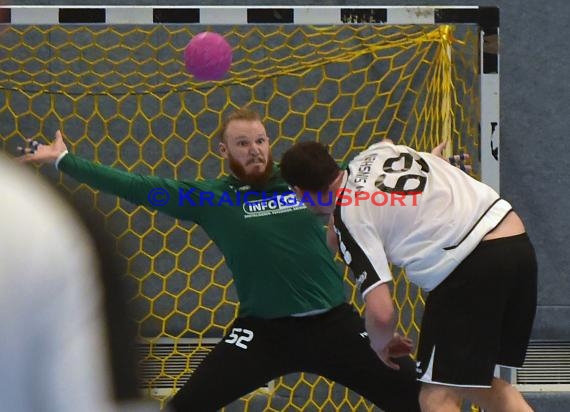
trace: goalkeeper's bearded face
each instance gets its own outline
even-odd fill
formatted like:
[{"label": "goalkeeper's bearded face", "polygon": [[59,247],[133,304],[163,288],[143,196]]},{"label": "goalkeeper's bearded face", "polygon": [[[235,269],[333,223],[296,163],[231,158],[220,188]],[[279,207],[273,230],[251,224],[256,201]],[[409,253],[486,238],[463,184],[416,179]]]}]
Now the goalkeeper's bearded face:
[{"label": "goalkeeper's bearded face", "polygon": [[269,140],[264,126],[260,121],[241,120],[233,120],[227,125],[224,142],[220,143],[220,152],[222,156],[228,160],[231,172],[239,179],[245,183],[256,185],[260,185],[266,182],[271,174],[272,170],[272,157],[269,145]]}]

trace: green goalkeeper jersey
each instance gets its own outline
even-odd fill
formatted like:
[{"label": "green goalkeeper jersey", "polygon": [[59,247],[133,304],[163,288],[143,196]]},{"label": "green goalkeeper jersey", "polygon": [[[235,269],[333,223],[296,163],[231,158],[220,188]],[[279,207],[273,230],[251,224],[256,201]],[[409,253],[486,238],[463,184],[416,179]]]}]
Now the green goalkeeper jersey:
[{"label": "green goalkeeper jersey", "polygon": [[326,242],[326,234],[322,221],[297,201],[289,186],[281,177],[276,164],[270,179],[262,188],[253,189],[231,176],[227,176],[220,179],[199,181],[183,181],[131,173],[95,163],[68,153],[59,161],[58,169],[79,181],[104,192],[116,195],[138,205],[153,209],[181,220],[193,221],[201,226],[221,250],[232,273],[240,302],[239,315],[266,318],[275,318],[334,307],[345,301],[342,275]]}]

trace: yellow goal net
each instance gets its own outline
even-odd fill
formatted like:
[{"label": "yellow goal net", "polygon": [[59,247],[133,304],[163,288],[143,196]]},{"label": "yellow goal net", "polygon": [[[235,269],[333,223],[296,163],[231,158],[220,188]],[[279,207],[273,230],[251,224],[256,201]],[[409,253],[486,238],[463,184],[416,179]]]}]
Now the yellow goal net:
[{"label": "yellow goal net", "polygon": [[[147,25],[3,25],[0,37],[0,130],[3,150],[14,153],[23,136],[45,141],[60,127],[75,154],[128,171],[184,179],[216,178],[226,173],[214,135],[225,113],[248,103],[263,114],[276,160],[294,142],[313,139],[328,144],[337,161],[344,161],[384,136],[427,152],[443,139],[451,140],[455,151],[477,152],[479,133],[479,35],[477,25],[386,25],[364,24],[320,25],[237,25],[215,26],[163,24]],[[201,228],[190,222],[180,222],[79,185],[64,176],[56,177],[75,196],[84,197],[105,215],[109,230],[118,238],[120,254],[128,263],[127,281],[138,327],[143,387],[147,395],[163,402],[180,386],[232,323],[238,306],[231,275],[219,251]],[[331,410],[374,410],[371,404],[345,388],[317,376],[301,373],[280,378],[229,406],[225,410]],[[184,71],[183,49],[191,37],[203,30],[214,30],[224,35],[235,51],[230,75],[218,82],[197,82]],[[398,328],[416,341],[424,302],[422,293],[397,272],[393,291],[400,314]],[[351,275],[346,271],[347,294],[357,307],[362,308]]]}]

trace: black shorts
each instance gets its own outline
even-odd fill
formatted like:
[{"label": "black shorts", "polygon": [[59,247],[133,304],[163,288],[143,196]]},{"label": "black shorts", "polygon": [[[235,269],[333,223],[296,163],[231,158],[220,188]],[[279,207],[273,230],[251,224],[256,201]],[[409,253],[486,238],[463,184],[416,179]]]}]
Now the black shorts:
[{"label": "black shorts", "polygon": [[[419,393],[420,385],[416,378],[414,361],[409,357],[398,358],[400,370],[396,371],[387,367],[370,347],[370,342],[364,327],[364,321],[349,304],[343,304],[323,314],[301,317],[290,317],[275,319],[263,319],[247,317],[236,319],[228,335],[210,352],[169,404],[172,410],[178,412],[196,411],[201,412],[216,411],[240,397],[247,394],[271,380],[294,372],[305,372],[323,376],[344,386],[363,396],[383,410],[389,412],[419,412]],[[277,410],[297,410],[287,398],[277,394],[267,399],[266,409]],[[329,397],[336,399],[343,394],[337,390],[330,393],[317,390],[311,393],[316,405]],[[319,406],[310,406],[310,410]]]},{"label": "black shorts", "polygon": [[421,327],[418,351],[418,372],[420,382],[469,387],[490,387],[496,365],[519,367],[523,364],[536,310],[537,290],[537,264],[534,249],[527,235],[521,235],[484,241],[455,269],[453,273],[432,291],[427,299]]}]

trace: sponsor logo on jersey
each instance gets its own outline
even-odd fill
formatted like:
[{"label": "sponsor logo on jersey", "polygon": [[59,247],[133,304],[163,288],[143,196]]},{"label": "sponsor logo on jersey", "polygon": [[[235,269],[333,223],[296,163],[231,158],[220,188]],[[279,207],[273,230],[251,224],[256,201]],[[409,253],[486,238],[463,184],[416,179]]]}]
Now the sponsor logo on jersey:
[{"label": "sponsor logo on jersey", "polygon": [[249,201],[243,203],[243,208],[246,218],[251,217],[269,215],[289,212],[306,208],[304,204],[298,200],[294,193],[287,193],[283,194],[279,194],[271,197],[265,197],[261,199]]}]

